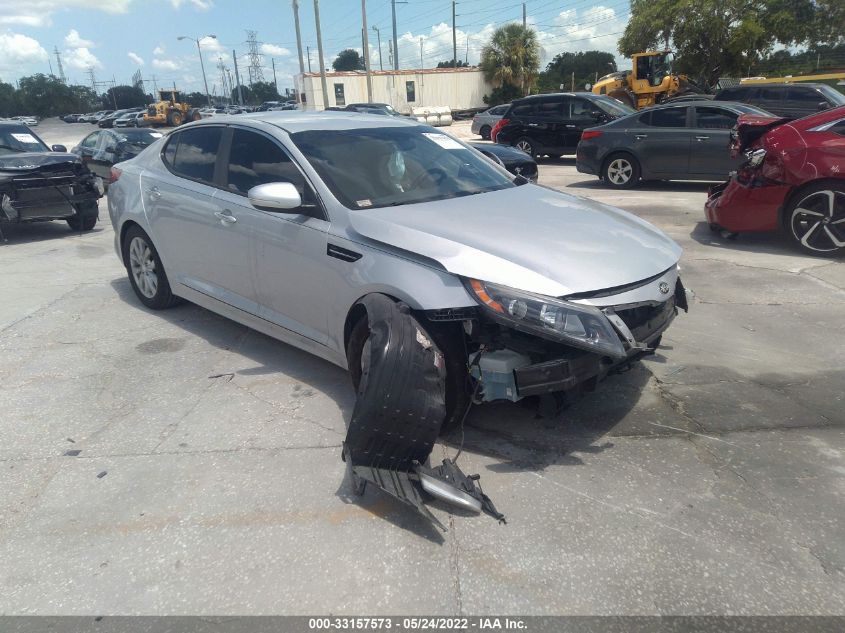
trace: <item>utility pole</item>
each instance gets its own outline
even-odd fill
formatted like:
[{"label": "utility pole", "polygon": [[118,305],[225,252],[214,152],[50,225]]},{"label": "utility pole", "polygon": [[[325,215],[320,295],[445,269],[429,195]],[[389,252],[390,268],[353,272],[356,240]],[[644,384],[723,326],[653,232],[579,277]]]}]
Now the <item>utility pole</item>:
[{"label": "utility pole", "polygon": [[423,38],[422,35],[419,39],[420,45],[420,68],[422,71],[423,67]]},{"label": "utility pole", "polygon": [[420,93],[419,104],[422,105],[423,90],[424,76],[422,73],[423,67],[423,54],[424,40],[422,36],[419,38],[420,44],[420,59],[421,63],[420,68]]},{"label": "utility pole", "polygon": [[[299,16],[299,0],[292,0],[292,3],[294,15],[298,57],[300,75],[304,75],[304,66]],[[296,102],[300,105],[301,93],[300,89],[295,80],[294,85],[296,96]],[[304,78],[303,80],[303,87],[304,85]]]},{"label": "utility pole", "polygon": [[240,79],[239,76],[236,53],[234,48],[232,52],[233,56],[233,61],[235,72],[236,83],[237,87],[238,99],[239,105],[243,105],[243,99]]},{"label": "utility pole", "polygon": [[383,63],[383,59],[381,46],[380,35],[380,31],[378,27],[372,25],[372,29],[377,33],[379,55],[380,69],[382,71],[384,70]]},{"label": "utility pole", "polygon": [[277,95],[278,93],[278,88],[276,75],[275,64],[275,59],[271,58],[273,76],[274,80],[274,85],[276,89]]},{"label": "utility pole", "polygon": [[154,92],[153,90],[154,101],[156,97],[157,99],[158,92],[157,87],[157,83],[155,75],[152,75],[151,80],[153,84]]},{"label": "utility pole", "polygon": [[306,46],[308,59],[307,57],[308,65],[308,72],[310,73],[312,72],[311,63],[310,50],[310,46]]},{"label": "utility pole", "polygon": [[366,0],[361,0],[362,14],[362,22],[363,26],[362,30],[363,36],[364,58],[365,69],[367,89],[368,102],[373,102],[372,89],[372,84],[370,60],[366,11]]},{"label": "utility pole", "polygon": [[393,49],[393,60],[394,70],[399,70],[398,42],[397,35],[396,12],[396,0],[391,0],[392,20]]},{"label": "utility pole", "polygon": [[315,23],[317,36],[318,52],[318,59],[320,68],[322,95],[324,108],[328,109],[329,105],[329,101],[326,77],[326,73],[322,41],[319,10],[319,0],[313,0],[314,2]]},{"label": "utility pole", "polygon": [[527,27],[526,3],[524,1],[522,4],[522,24],[524,29],[528,28]]},{"label": "utility pole", "polygon": [[393,66],[393,61],[394,57],[393,50],[393,42],[390,40],[388,41],[389,45],[389,66]]},{"label": "utility pole", "polygon": [[452,28],[453,50],[453,68],[457,66],[457,57],[456,34],[456,0],[452,0]]}]

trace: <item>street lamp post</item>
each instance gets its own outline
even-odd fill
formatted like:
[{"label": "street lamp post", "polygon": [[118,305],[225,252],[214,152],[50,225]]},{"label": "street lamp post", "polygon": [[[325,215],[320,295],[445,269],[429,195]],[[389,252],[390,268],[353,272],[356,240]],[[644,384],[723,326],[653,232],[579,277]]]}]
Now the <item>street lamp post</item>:
[{"label": "street lamp post", "polygon": [[[207,96],[208,106],[212,105],[207,83],[203,60],[201,52],[200,40],[205,38],[198,38],[198,39],[187,36],[178,36],[177,39],[180,40],[188,39],[196,43],[200,60],[206,96]],[[209,38],[216,39],[216,35],[211,34],[204,36]]]},{"label": "street lamp post", "polygon": [[376,26],[370,27],[377,33],[378,43],[379,56],[380,70],[384,70],[383,66],[382,53],[380,37],[380,29]]}]

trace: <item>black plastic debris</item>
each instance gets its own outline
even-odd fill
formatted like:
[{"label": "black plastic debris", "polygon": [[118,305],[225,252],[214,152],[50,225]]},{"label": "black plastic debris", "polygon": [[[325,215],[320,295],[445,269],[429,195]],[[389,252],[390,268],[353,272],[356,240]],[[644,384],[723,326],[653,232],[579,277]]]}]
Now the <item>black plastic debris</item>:
[{"label": "black plastic debris", "polygon": [[385,295],[371,295],[361,300],[367,311],[370,336],[363,353],[361,378],[356,402],[343,448],[343,458],[347,463],[356,493],[362,495],[368,483],[372,483],[399,500],[411,506],[445,531],[444,527],[425,506],[426,496],[431,495],[468,510],[485,511],[498,519],[503,519],[477,484],[478,476],[466,477],[450,459],[434,469],[426,466],[445,417],[445,367],[443,354],[405,304],[397,303]]},{"label": "black plastic debris", "polygon": [[98,479],[101,479],[107,475],[107,471],[101,471],[97,476]]},{"label": "black plastic debris", "polygon": [[68,450],[62,455],[67,456],[77,457],[82,451],[77,449],[72,449],[74,450]]}]

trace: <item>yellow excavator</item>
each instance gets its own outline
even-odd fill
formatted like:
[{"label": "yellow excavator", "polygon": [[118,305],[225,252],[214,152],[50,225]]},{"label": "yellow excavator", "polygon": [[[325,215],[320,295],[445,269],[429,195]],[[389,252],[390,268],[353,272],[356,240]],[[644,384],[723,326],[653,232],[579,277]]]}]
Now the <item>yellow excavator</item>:
[{"label": "yellow excavator", "polygon": [[674,55],[671,50],[637,53],[632,56],[632,70],[612,73],[598,79],[592,89],[593,93],[609,96],[636,109],[640,109],[661,103],[671,98],[704,92],[684,75],[675,75],[672,70]]},{"label": "yellow excavator", "polygon": [[159,90],[159,100],[155,103],[149,105],[144,117],[144,123],[148,126],[167,126],[176,127],[185,122],[196,121],[202,119],[199,109],[191,107],[189,103],[183,102],[179,91],[174,88],[173,90]]}]

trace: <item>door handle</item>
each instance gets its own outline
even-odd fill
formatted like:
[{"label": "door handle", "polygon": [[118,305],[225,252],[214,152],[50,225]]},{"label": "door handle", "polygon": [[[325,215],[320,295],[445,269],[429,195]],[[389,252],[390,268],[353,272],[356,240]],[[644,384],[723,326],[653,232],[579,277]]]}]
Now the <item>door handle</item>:
[{"label": "door handle", "polygon": [[233,216],[229,210],[225,210],[223,211],[219,211],[214,213],[215,217],[217,217],[224,226],[232,225],[237,222],[237,218]]},{"label": "door handle", "polygon": [[531,127],[536,127],[540,124],[534,123],[528,123],[528,126]]},{"label": "door handle", "polygon": [[161,192],[157,186],[153,186],[145,190],[150,198],[155,200],[161,197]]},{"label": "door handle", "polygon": [[710,138],[709,136],[697,136],[695,137],[697,141],[701,141],[706,140]]},{"label": "door handle", "polygon": [[570,124],[566,124],[565,127],[569,129],[573,129],[576,128],[576,125]]},{"label": "door handle", "polygon": [[635,134],[635,139],[637,140],[641,140],[647,138],[648,135],[646,134]]}]

